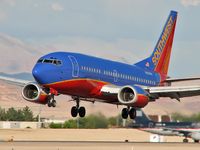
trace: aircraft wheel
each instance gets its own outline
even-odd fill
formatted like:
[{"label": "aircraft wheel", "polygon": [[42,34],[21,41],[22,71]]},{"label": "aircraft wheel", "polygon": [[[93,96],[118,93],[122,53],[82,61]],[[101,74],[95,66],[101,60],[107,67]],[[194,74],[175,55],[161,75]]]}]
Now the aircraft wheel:
[{"label": "aircraft wheel", "polygon": [[131,108],[129,112],[129,115],[131,119],[135,119],[136,117],[136,109],[135,108]]},{"label": "aircraft wheel", "polygon": [[52,103],[50,101],[47,103],[48,107],[51,107],[52,105]]},{"label": "aircraft wheel", "polygon": [[186,138],[184,139],[183,140],[184,143],[188,143],[188,139]]},{"label": "aircraft wheel", "polygon": [[127,108],[123,108],[122,110],[122,114],[121,114],[123,119],[127,119],[128,117],[128,109]]},{"label": "aircraft wheel", "polygon": [[56,107],[56,100],[52,100],[51,105],[52,107]]},{"label": "aircraft wheel", "polygon": [[71,109],[71,113],[72,117],[77,117],[78,113],[78,110],[76,106],[73,106]]},{"label": "aircraft wheel", "polygon": [[195,143],[199,143],[199,140],[194,140]]},{"label": "aircraft wheel", "polygon": [[85,107],[80,107],[78,111],[80,117],[84,117],[86,113],[86,111]]}]

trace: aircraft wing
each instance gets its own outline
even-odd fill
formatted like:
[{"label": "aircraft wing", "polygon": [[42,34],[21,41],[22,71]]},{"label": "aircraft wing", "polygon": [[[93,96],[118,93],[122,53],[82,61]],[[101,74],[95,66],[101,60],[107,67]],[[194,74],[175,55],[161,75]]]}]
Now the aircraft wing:
[{"label": "aircraft wing", "polygon": [[171,129],[167,129],[167,130],[172,132],[177,133],[178,136],[190,137],[191,138],[195,141],[193,142],[199,142],[200,138],[200,132],[198,128],[196,129],[197,128],[189,129],[190,128],[180,129],[173,128]]},{"label": "aircraft wing", "polygon": [[[180,98],[187,97],[195,96],[199,96],[200,94],[200,86],[165,86],[151,87],[147,87],[131,86],[127,85],[126,88],[130,88],[135,89],[136,87],[136,91],[139,87],[140,91],[145,91],[149,94],[146,95],[149,97],[150,101],[155,101],[155,100],[160,98],[161,97],[168,97],[172,99],[178,99],[176,100],[180,101]],[[101,92],[105,95],[109,96],[114,95],[114,96],[117,95],[121,94],[119,92],[123,90],[120,90],[124,88],[125,87],[110,85],[106,85],[101,88]]]},{"label": "aircraft wing", "polygon": [[28,83],[32,81],[18,79],[14,78],[4,77],[6,76],[0,76],[0,80],[5,81],[12,84],[17,85],[22,87]]},{"label": "aircraft wing", "polygon": [[158,99],[160,97],[168,97],[174,99],[180,100],[180,98],[187,97],[196,96],[200,95],[200,86],[168,86],[164,87],[149,87],[147,90],[152,98]]},{"label": "aircraft wing", "polygon": [[180,136],[187,136],[191,134],[193,132],[186,129],[188,128],[184,129],[186,130],[182,129],[170,128],[163,128],[163,130],[168,131],[174,132],[175,133]]}]

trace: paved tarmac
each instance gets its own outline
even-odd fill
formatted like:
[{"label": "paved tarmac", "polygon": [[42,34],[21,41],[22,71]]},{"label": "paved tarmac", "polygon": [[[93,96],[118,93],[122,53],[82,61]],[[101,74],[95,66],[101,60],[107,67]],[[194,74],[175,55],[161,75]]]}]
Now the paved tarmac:
[{"label": "paved tarmac", "polygon": [[168,150],[172,149],[181,150],[199,150],[200,146],[200,144],[198,143],[179,143],[173,142],[169,143],[158,143],[138,142],[126,142],[120,141],[122,142],[112,141],[23,141],[3,142],[4,141],[0,142],[0,150],[69,150],[119,150]]},{"label": "paved tarmac", "polygon": [[[0,150],[172,150],[200,150],[200,143],[195,143],[189,138],[190,143],[182,143],[183,137],[164,137],[163,141],[166,143],[149,143],[150,134],[145,132],[134,129],[121,129],[118,128],[114,129],[0,129]],[[126,139],[129,142],[125,142]]]}]

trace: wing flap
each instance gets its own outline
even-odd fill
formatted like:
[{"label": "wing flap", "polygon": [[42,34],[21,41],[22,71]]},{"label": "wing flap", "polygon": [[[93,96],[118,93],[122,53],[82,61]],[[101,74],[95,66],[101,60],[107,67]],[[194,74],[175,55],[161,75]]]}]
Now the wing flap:
[{"label": "wing flap", "polygon": [[196,96],[200,95],[200,86],[170,86],[166,87],[149,87],[148,90],[149,94],[152,96],[156,98],[162,97],[166,97],[175,98],[175,99],[180,100],[180,98],[187,97]]}]

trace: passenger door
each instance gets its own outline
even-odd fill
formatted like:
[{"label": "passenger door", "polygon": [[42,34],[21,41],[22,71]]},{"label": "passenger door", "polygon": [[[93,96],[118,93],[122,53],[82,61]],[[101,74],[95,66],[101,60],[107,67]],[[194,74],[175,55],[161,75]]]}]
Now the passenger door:
[{"label": "passenger door", "polygon": [[113,70],[114,76],[114,82],[118,82],[118,75],[117,70]]},{"label": "passenger door", "polygon": [[76,58],[75,57],[70,55],[69,57],[68,55],[70,62],[71,60],[72,68],[72,77],[78,77],[79,75],[79,65]]}]

